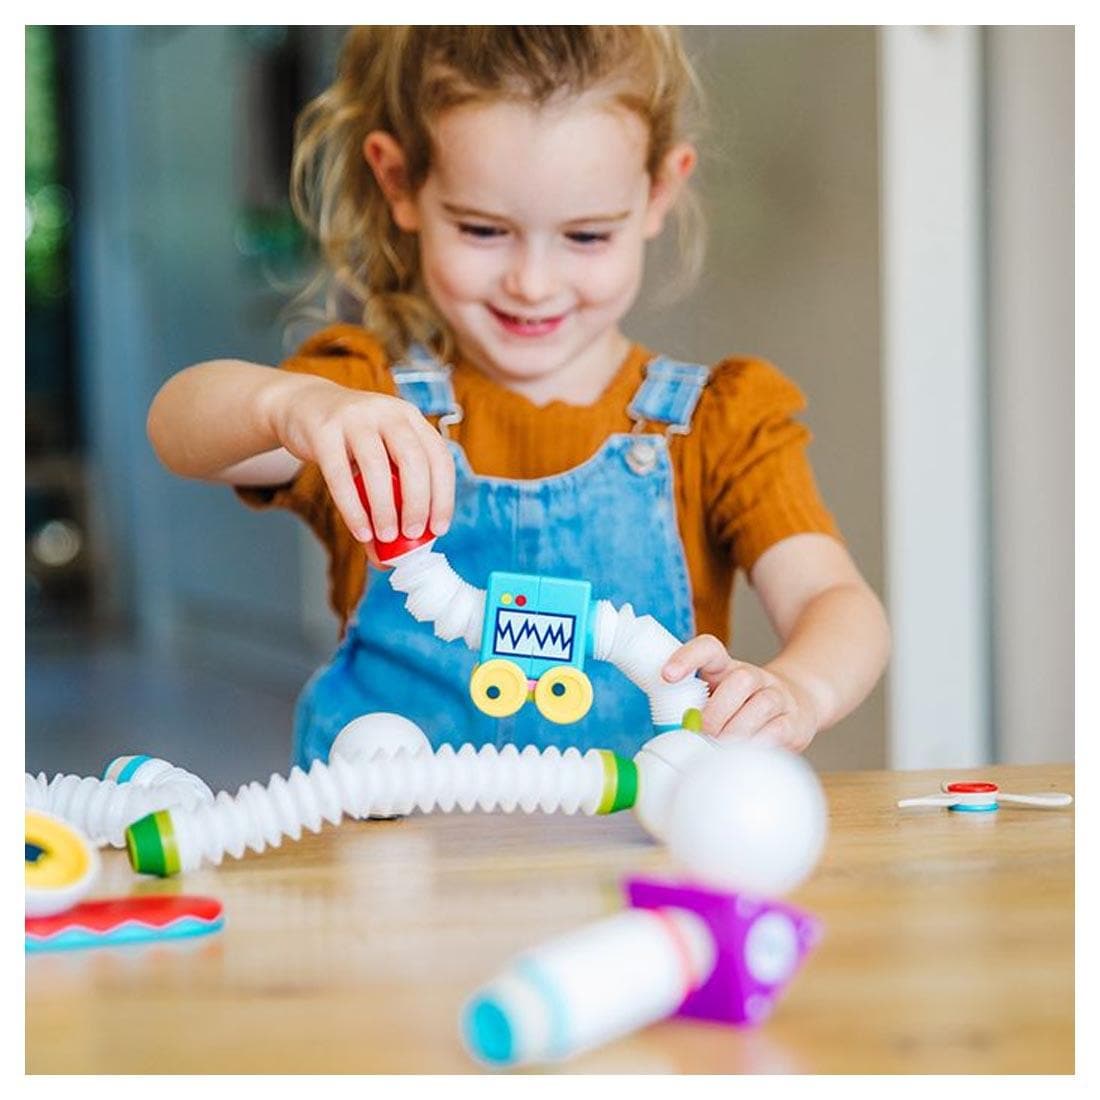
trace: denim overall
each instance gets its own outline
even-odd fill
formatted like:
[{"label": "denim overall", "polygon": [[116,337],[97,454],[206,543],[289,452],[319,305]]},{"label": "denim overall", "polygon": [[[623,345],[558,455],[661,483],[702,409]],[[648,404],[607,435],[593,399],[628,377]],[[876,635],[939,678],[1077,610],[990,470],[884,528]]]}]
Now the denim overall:
[{"label": "denim overall", "polygon": [[[448,439],[456,469],[455,513],[449,530],[434,546],[466,582],[484,590],[491,572],[499,570],[591,581],[593,600],[607,599],[617,608],[629,601],[638,615],[650,614],[682,641],[694,635],[693,605],[684,552],[678,531],[667,433],[687,433],[709,369],[658,357],[648,364],[644,379],[628,409],[635,431],[611,435],[591,459],[561,474],[521,482],[474,474],[460,445]],[[294,762],[306,768],[313,759],[327,760],[332,741],[348,721],[367,712],[393,711],[419,724],[434,747],[471,742],[475,745],[602,748],[630,757],[654,734],[646,695],[612,666],[589,656],[584,665],[594,691],[594,704],[582,721],[569,725],[554,724],[528,702],[515,715],[497,720],[478,711],[469,694],[469,681],[478,657],[461,639],[445,643],[434,635],[431,623],[418,623],[404,608],[404,595],[392,590],[385,571],[369,569],[366,592],[332,661],[314,674],[300,696],[295,719]],[[421,348],[391,369],[401,396],[415,404],[425,416],[439,416],[441,431],[462,418],[450,381],[450,371]],[[642,432],[647,422],[665,426],[664,434]]]}]

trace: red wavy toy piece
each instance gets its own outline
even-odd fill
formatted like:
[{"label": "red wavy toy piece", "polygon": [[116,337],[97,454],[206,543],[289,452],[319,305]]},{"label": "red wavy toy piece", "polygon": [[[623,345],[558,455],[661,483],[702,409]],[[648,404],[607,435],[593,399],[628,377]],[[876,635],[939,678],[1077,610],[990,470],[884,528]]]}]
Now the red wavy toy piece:
[{"label": "red wavy toy piece", "polygon": [[175,895],[116,898],[84,902],[68,910],[48,916],[25,918],[25,947],[27,951],[57,950],[197,936],[217,931],[224,925],[222,902],[210,897]]}]

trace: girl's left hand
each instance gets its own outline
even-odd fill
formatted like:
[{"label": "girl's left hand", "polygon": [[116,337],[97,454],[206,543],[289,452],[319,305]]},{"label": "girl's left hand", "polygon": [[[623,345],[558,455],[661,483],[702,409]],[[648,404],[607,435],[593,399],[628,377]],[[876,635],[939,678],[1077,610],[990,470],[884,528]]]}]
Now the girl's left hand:
[{"label": "girl's left hand", "polygon": [[783,673],[733,659],[722,643],[712,635],[701,635],[683,645],[671,655],[661,671],[665,681],[676,682],[695,671],[711,689],[711,696],[702,711],[702,731],[716,737],[739,739],[755,738],[796,751],[804,750],[816,734],[819,722],[814,703],[808,691]]}]

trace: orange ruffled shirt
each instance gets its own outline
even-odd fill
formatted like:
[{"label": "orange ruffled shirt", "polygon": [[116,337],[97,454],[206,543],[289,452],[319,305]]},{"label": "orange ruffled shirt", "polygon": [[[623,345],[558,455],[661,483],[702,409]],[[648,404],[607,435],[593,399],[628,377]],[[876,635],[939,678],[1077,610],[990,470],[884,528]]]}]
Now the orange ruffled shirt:
[{"label": "orange ruffled shirt", "polygon": [[[821,499],[805,453],[811,432],[793,418],[806,404],[800,389],[770,364],[759,359],[732,357],[714,366],[686,434],[670,436],[669,449],[674,472],[678,525],[690,578],[697,631],[728,641],[732,588],[737,568],[748,573],[764,551],[787,536],[809,532],[841,537]],[[630,431],[633,425],[626,411],[655,353],[635,344],[603,395],[592,405],[576,406],[558,400],[541,407],[488,379],[469,363],[456,362],[452,376],[455,397],[465,416],[448,434],[461,445],[475,474],[521,480],[543,478],[564,472],[590,459],[610,434]],[[316,464],[306,464],[288,486],[236,489],[241,498],[252,507],[284,507],[300,515],[326,547],[329,557],[329,595],[343,630],[365,592],[367,559],[335,508]],[[316,333],[280,369],[316,375],[350,388],[397,395],[384,349],[364,328],[342,323]],[[662,433],[666,426],[652,423],[646,429]]]}]

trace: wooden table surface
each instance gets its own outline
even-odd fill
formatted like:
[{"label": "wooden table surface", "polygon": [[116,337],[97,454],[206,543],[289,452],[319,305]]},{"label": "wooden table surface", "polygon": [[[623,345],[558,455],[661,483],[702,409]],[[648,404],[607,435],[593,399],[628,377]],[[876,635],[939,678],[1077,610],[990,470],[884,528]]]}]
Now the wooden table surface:
[{"label": "wooden table surface", "polygon": [[[520,950],[622,908],[620,883],[628,874],[671,872],[671,864],[629,813],[595,818],[516,814],[415,816],[395,821],[348,822],[284,847],[171,880],[135,879],[121,852],[107,851],[97,896],[175,892],[214,895],[225,903],[226,925],[220,933],[192,941],[28,956],[26,963],[26,1068],[28,1073],[479,1073],[459,1042],[458,1022],[463,1001]],[[895,809],[896,799],[932,792],[943,778],[991,778],[1007,791],[1073,790],[1072,766],[1027,766],[952,772],[861,772],[824,775],[832,831],[818,871],[788,900],[822,918],[826,933],[765,1024],[752,1031],[688,1021],[666,1021],[547,1070],[559,1073],[1072,1073],[1074,1068],[1074,811],[1004,807],[996,814],[953,814],[941,809]]]}]

